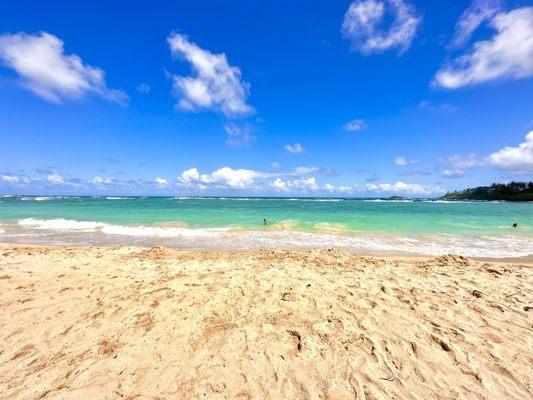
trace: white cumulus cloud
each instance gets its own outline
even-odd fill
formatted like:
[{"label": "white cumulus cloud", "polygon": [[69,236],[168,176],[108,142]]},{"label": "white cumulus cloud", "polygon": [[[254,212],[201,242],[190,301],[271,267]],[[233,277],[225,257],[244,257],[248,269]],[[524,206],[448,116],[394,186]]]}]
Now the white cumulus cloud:
[{"label": "white cumulus cloud", "polygon": [[105,73],[102,69],[85,64],[81,58],[75,54],[65,54],[63,41],[51,34],[44,32],[33,35],[21,32],[14,34],[5,34],[0,36],[0,59],[6,65],[14,70],[20,76],[22,85],[37,95],[49,101],[59,103],[65,99],[78,99],[87,94],[94,94],[108,101],[124,105],[128,103],[129,97],[122,91],[108,88],[105,79]]},{"label": "white cumulus cloud", "polygon": [[329,192],[332,193],[336,190],[336,187],[333,185],[328,183],[326,184],[325,184],[323,188],[325,188],[323,189]]},{"label": "white cumulus cloud", "polygon": [[296,143],[294,144],[286,144],[284,147],[286,151],[287,152],[291,154],[300,154],[304,152],[305,150],[301,144],[300,143]]},{"label": "white cumulus cloud", "polygon": [[405,158],[407,157],[401,156],[397,156],[394,161],[395,165],[400,166],[404,166],[420,164],[421,162],[420,160],[410,159]]},{"label": "white cumulus cloud", "polygon": [[349,132],[355,132],[360,131],[366,129],[367,125],[364,120],[360,119],[356,119],[349,122],[344,125],[344,129]]},{"label": "white cumulus cloud", "polygon": [[444,65],[437,73],[434,80],[434,85],[450,89],[456,89],[461,87],[474,85],[498,79],[519,79],[533,76],[533,7],[525,7],[506,12],[499,13],[490,20],[489,25],[497,31],[490,39],[474,43],[470,51]]},{"label": "white cumulus cloud", "polygon": [[95,176],[88,182],[94,185],[100,186],[112,184],[113,183],[113,179],[111,178],[103,178],[99,176]]},{"label": "white cumulus cloud", "polygon": [[524,142],[515,147],[506,147],[492,154],[488,157],[488,161],[492,166],[514,172],[519,173],[533,173],[533,131],[530,131],[526,136]]},{"label": "white cumulus cloud", "polygon": [[287,187],[287,183],[283,180],[281,178],[277,178],[277,179],[269,183],[269,187],[277,191],[284,191],[288,190]]},{"label": "white cumulus cloud", "polygon": [[178,179],[179,182],[189,184],[187,183],[192,183],[199,180],[200,176],[199,172],[197,168],[191,168],[187,170],[186,170],[182,173]]},{"label": "white cumulus cloud", "polygon": [[464,171],[456,169],[444,169],[441,174],[442,177],[448,179],[459,178],[464,176]]},{"label": "white cumulus cloud", "polygon": [[475,167],[483,165],[483,161],[474,154],[467,155],[469,156],[453,155],[439,158],[439,163],[443,165],[449,167],[442,171],[441,176],[444,178],[456,178],[464,176],[465,172]]},{"label": "white cumulus cloud", "polygon": [[[403,0],[356,0],[351,3],[345,15],[341,30],[344,37],[350,40],[352,49],[366,55],[373,53],[380,53],[393,48],[398,48],[401,54],[409,49],[422,20],[412,5]],[[391,20],[390,26],[385,26],[387,20]]]},{"label": "white cumulus cloud", "polygon": [[381,194],[401,195],[412,196],[426,196],[446,193],[444,189],[438,186],[430,186],[418,184],[411,184],[400,181],[393,184],[388,183],[374,184],[370,183],[366,185],[366,189],[372,193]]},{"label": "white cumulus cloud", "polygon": [[166,186],[168,185],[168,181],[166,179],[158,177],[157,176],[155,181],[157,185],[162,186]]},{"label": "white cumulus cloud", "polygon": [[15,184],[20,182],[20,178],[18,176],[10,175],[3,175],[2,177],[2,181],[7,183],[10,184]]},{"label": "white cumulus cloud", "polygon": [[201,174],[196,168],[192,168],[183,172],[178,179],[178,182],[190,187],[197,187],[202,189],[209,188],[244,189],[251,189],[256,188],[255,180],[263,176],[262,174],[254,170],[242,169],[233,169],[229,167],[222,167],[209,174]]},{"label": "white cumulus cloud", "polygon": [[269,183],[269,187],[274,190],[281,192],[302,192],[306,193],[312,191],[317,191],[319,188],[315,177],[307,177],[309,178],[304,178],[284,181],[280,178],[278,178],[272,182]]},{"label": "white cumulus cloud", "polygon": [[47,181],[53,184],[65,184],[65,181],[63,177],[56,173],[52,173],[47,176]]},{"label": "white cumulus cloud", "polygon": [[91,183],[94,185],[100,186],[103,185],[111,185],[109,184],[113,183],[113,178],[103,178],[99,176],[96,176],[90,180],[89,183]]},{"label": "white cumulus cloud", "polygon": [[344,185],[337,186],[328,183],[323,186],[323,190],[324,190],[332,194],[335,193],[344,194],[348,194],[352,192],[353,188],[350,186],[342,186]]},{"label": "white cumulus cloud", "polygon": [[241,80],[241,70],[237,67],[229,65],[225,53],[215,54],[201,48],[194,43],[190,42],[187,36],[181,34],[173,33],[167,39],[172,55],[183,59],[189,62],[196,76],[173,76],[173,93],[178,99],[177,106],[182,109],[192,111],[204,109],[219,111],[228,117],[236,117],[248,115],[254,112],[254,108],[247,103],[250,84]]}]

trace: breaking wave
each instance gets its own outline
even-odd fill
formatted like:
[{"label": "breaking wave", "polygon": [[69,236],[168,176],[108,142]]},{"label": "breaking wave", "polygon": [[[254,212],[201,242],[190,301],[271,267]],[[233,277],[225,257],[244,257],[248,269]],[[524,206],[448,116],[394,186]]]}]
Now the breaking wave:
[{"label": "breaking wave", "polygon": [[386,233],[350,232],[341,224],[316,223],[311,227],[312,231],[304,231],[293,221],[287,221],[259,230],[247,230],[243,228],[228,227],[222,228],[191,228],[176,222],[171,225],[138,225],[134,226],[113,224],[96,221],[78,221],[66,219],[44,219],[24,218],[15,223],[3,224],[0,239],[24,243],[108,245],[160,245],[182,249],[219,250],[231,251],[267,248],[300,249],[311,249],[331,247],[341,248],[355,253],[384,255],[388,253],[397,254],[440,255],[450,253],[455,253],[470,257],[497,258],[509,258],[533,255],[533,242],[530,237],[508,235],[486,236],[474,236],[443,234],[410,235]]},{"label": "breaking wave", "polygon": [[26,218],[18,221],[18,225],[41,230],[99,232],[106,234],[113,235],[140,236],[162,237],[167,238],[189,236],[187,237],[210,236],[216,236],[217,233],[228,231],[230,228],[194,229],[183,227],[171,227],[145,226],[143,225],[137,226],[115,225],[102,222],[90,221],[79,221],[64,219],[53,219],[43,220],[30,218]]}]

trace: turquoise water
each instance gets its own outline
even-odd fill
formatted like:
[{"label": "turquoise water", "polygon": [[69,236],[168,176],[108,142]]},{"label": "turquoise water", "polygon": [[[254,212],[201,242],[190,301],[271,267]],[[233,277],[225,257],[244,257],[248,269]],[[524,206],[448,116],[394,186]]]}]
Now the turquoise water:
[{"label": "turquoise water", "polygon": [[[129,243],[153,243],[155,238],[164,239],[162,244],[186,248],[211,248],[213,244],[202,246],[202,239],[212,243],[213,236],[221,240],[221,248],[226,246],[231,249],[263,247],[319,247],[332,244],[350,248],[349,242],[370,240],[369,251],[381,243],[388,250],[416,252],[416,244],[405,250],[411,240],[433,248],[420,253],[441,253],[454,247],[461,241],[465,243],[463,252],[484,256],[482,247],[498,243],[502,256],[533,254],[533,203],[482,202],[402,201],[355,199],[260,198],[81,197],[0,197],[0,241],[22,241],[25,236],[39,242],[54,242],[83,243],[89,238],[92,242]],[[492,248],[485,251],[489,256],[499,250]],[[263,218],[268,219],[270,225],[263,225]],[[519,224],[518,228],[511,228],[514,221]],[[356,250],[365,250],[363,243]],[[260,242],[257,246],[247,241]]]}]

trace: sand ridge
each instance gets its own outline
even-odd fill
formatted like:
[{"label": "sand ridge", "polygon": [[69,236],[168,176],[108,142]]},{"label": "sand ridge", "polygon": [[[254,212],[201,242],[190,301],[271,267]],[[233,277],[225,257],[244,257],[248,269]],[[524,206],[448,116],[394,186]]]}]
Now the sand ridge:
[{"label": "sand ridge", "polygon": [[0,305],[0,392],[3,399],[475,399],[533,399],[533,333],[531,316],[532,266],[525,264],[497,264],[475,261],[452,255],[424,260],[360,257],[336,250],[322,250],[302,252],[267,250],[246,253],[182,252],[156,247],[74,248],[0,245]]}]

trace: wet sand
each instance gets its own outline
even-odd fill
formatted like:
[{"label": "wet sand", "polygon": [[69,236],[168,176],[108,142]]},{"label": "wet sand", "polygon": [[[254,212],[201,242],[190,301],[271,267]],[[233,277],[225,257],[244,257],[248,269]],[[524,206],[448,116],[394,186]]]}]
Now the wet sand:
[{"label": "wet sand", "polygon": [[116,247],[49,247],[0,244],[0,349],[0,391],[2,399],[425,399],[533,399],[533,339],[532,320],[533,266],[523,260],[500,263],[476,261],[453,255],[429,259],[362,257],[333,249],[303,252],[267,250],[244,253],[183,252],[160,248]]}]

